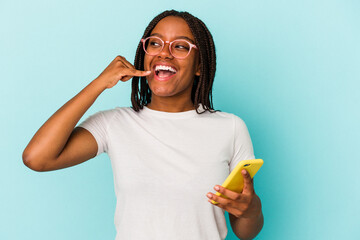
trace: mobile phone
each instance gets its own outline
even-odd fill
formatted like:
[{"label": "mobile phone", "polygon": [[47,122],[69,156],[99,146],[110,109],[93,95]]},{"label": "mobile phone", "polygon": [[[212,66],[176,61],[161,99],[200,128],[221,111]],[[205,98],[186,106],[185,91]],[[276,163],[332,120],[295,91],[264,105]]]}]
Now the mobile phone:
[{"label": "mobile phone", "polygon": [[[225,188],[235,192],[240,193],[242,192],[244,183],[242,174],[241,173],[242,169],[245,169],[250,175],[252,179],[263,164],[263,160],[261,159],[252,159],[250,160],[244,160],[240,161],[226,179],[223,183],[222,186]],[[222,194],[216,191],[216,195],[221,197],[228,198]],[[211,200],[213,204],[218,204],[218,202]]]}]

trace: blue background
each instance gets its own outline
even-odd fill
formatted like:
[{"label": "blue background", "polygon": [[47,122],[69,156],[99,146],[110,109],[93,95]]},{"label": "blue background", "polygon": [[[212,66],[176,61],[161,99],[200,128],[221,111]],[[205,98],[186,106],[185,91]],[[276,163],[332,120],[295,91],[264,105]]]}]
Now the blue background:
[{"label": "blue background", "polygon": [[[256,239],[360,239],[359,147],[360,13],[360,1],[337,0],[317,1],[182,1],[174,4],[169,1],[48,1],[2,0],[0,4],[0,96],[1,118],[0,219],[0,239],[35,239],[39,240],[82,239],[114,239],[116,233],[113,221],[115,206],[112,171],[109,159],[105,154],[77,166],[57,171],[41,173],[33,171],[24,166],[21,157],[22,151],[40,126],[59,108],[101,73],[118,54],[133,62],[136,47],[146,26],[154,16],[166,9],[186,10],[203,20],[213,34],[217,50],[218,62],[214,88],[214,108],[240,116],[247,124],[253,141],[256,157],[265,159],[265,164],[255,179],[255,189],[262,201],[266,224]],[[130,106],[131,85],[130,80],[104,92],[81,120],[98,111],[120,106]],[[230,228],[227,240],[236,239]]]}]

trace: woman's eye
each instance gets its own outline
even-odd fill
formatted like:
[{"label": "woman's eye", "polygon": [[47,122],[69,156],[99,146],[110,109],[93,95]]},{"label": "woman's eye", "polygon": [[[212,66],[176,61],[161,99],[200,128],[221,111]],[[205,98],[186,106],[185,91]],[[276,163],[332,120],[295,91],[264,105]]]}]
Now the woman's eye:
[{"label": "woman's eye", "polygon": [[149,42],[151,43],[148,45],[152,46],[156,46],[154,47],[161,46],[158,42],[157,42]]},{"label": "woman's eye", "polygon": [[189,47],[186,45],[178,44],[174,46],[176,47],[175,48],[180,50],[184,49],[182,50],[189,50]]}]

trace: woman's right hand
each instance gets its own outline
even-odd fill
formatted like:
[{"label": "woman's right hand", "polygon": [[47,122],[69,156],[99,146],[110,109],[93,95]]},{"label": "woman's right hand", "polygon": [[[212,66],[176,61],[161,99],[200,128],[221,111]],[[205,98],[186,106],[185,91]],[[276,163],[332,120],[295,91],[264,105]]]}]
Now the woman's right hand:
[{"label": "woman's right hand", "polygon": [[111,88],[117,84],[119,80],[123,81],[123,82],[127,81],[133,77],[136,76],[146,76],[151,74],[151,71],[146,71],[136,70],[134,66],[123,57],[121,56],[117,56],[106,68],[95,80],[104,84],[106,88]]}]

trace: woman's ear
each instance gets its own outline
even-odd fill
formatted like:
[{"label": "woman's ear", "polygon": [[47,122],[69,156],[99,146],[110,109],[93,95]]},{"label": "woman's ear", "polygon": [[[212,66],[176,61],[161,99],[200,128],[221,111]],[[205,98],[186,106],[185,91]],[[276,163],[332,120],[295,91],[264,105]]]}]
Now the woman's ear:
[{"label": "woman's ear", "polygon": [[196,72],[195,73],[196,76],[200,76],[201,72],[201,66],[200,62],[199,62],[196,68]]}]

